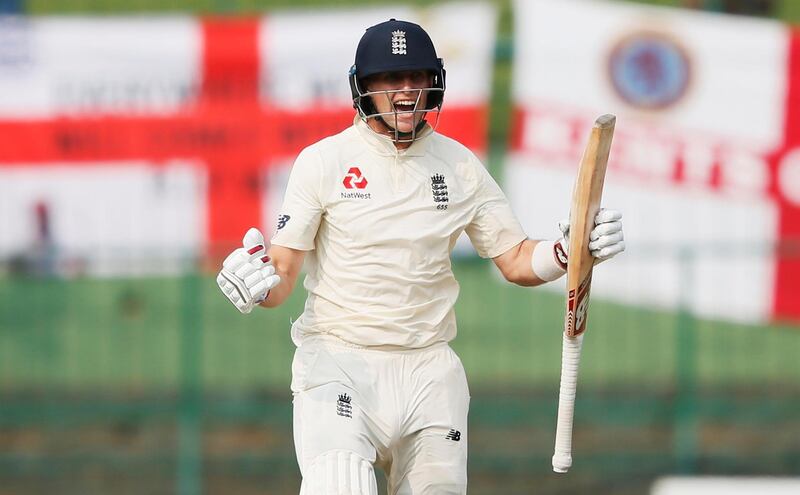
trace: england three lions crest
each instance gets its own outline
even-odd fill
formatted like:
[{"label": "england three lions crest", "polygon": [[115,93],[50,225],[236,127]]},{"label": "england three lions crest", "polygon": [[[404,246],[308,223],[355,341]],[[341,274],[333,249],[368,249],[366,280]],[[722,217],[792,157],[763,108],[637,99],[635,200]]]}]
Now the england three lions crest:
[{"label": "england three lions crest", "polygon": [[397,30],[392,32],[391,44],[392,50],[392,54],[397,55],[407,55],[407,48],[406,35],[405,31]]},{"label": "england three lions crest", "polygon": [[447,186],[444,175],[440,174],[434,174],[431,178],[431,184],[433,201],[437,204],[437,209],[442,210],[446,210],[449,202],[449,198]]}]

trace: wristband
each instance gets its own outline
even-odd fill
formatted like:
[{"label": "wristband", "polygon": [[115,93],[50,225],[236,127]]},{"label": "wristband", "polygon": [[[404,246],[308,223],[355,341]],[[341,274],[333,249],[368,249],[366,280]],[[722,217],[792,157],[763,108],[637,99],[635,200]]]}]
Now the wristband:
[{"label": "wristband", "polygon": [[562,276],[566,273],[566,262],[560,258],[566,258],[565,253],[561,244],[554,241],[539,241],[534,248],[531,259],[531,267],[534,274],[540,279],[546,282],[554,281]]}]

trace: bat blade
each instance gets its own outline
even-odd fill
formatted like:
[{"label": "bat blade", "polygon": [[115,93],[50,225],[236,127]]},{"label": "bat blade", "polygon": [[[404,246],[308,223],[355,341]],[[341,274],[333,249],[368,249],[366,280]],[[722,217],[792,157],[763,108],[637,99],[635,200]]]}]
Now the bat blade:
[{"label": "bat blade", "polygon": [[590,233],[594,226],[594,218],[599,210],[607,165],[616,119],[613,115],[606,114],[598,118],[593,126],[588,143],[585,149],[573,190],[570,218],[570,243],[568,256],[567,287],[567,312],[565,320],[565,333],[572,338],[581,334],[586,330],[586,316],[594,259],[591,255],[588,247]]},{"label": "bat blade", "polygon": [[570,216],[570,243],[568,256],[567,287],[567,300],[562,348],[562,368],[555,445],[552,461],[553,470],[558,473],[566,473],[572,465],[572,434],[578,370],[583,339],[588,317],[588,306],[594,260],[588,248],[590,234],[594,224],[594,218],[599,210],[608,158],[616,120],[613,115],[603,115],[596,120],[583,155],[573,191]]}]

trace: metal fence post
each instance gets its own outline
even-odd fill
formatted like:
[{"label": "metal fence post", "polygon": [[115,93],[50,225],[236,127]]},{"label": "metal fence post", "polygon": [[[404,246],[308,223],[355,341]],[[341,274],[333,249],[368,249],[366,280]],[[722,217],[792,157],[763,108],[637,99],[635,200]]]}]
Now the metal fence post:
[{"label": "metal fence post", "polygon": [[675,353],[676,379],[676,388],[674,426],[674,450],[678,472],[688,474],[696,472],[697,466],[697,419],[696,386],[697,373],[696,364],[697,357],[696,328],[692,309],[693,287],[694,280],[693,273],[696,254],[691,247],[685,246],[680,249],[678,256],[680,279],[684,285],[684,290],[680,291],[677,318]]},{"label": "metal fence post", "polygon": [[178,412],[177,495],[202,495],[201,453],[202,449],[201,438],[201,384],[202,320],[200,312],[201,304],[201,280],[194,265],[188,267],[183,279],[181,294],[181,308],[182,312],[180,334],[180,383]]}]

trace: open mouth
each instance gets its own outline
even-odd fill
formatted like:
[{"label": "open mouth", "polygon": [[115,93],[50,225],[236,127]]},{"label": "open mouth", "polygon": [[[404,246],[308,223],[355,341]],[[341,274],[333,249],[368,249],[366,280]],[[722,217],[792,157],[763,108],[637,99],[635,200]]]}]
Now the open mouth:
[{"label": "open mouth", "polygon": [[394,107],[397,112],[410,112],[414,111],[416,104],[415,100],[399,100],[394,103]]}]

